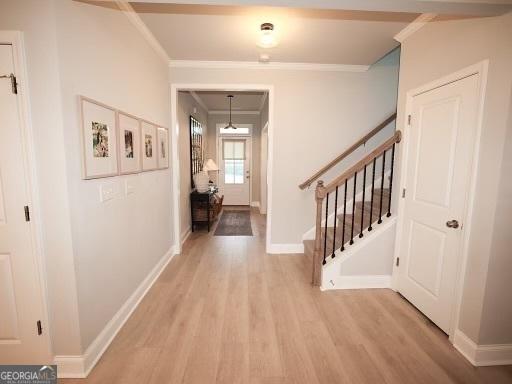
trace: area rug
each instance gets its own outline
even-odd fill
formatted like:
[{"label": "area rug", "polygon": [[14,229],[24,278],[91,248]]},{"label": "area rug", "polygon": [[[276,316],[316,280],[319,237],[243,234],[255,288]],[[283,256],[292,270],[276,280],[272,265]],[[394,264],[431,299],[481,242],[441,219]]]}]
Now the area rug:
[{"label": "area rug", "polygon": [[237,211],[224,210],[215,231],[214,236],[253,236],[250,217],[250,211],[245,211],[241,210]]}]

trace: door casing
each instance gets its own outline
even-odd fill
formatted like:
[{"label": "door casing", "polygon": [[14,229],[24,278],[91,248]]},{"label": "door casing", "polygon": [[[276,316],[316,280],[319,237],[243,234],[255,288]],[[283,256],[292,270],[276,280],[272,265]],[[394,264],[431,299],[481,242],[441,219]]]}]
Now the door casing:
[{"label": "door casing", "polygon": [[[462,247],[457,257],[459,267],[457,271],[455,286],[454,304],[452,310],[449,338],[453,342],[455,332],[458,328],[464,283],[464,277],[467,264],[469,241],[471,233],[471,221],[473,213],[473,206],[475,195],[480,142],[482,128],[483,110],[487,80],[488,66],[488,59],[475,64],[411,90],[406,93],[405,111],[398,121],[402,121],[402,144],[399,148],[399,169],[400,181],[397,185],[401,195],[403,188],[407,189],[406,173],[407,169],[406,165],[409,152],[408,116],[412,113],[413,98],[420,94],[476,74],[479,80],[479,101],[476,132],[473,148],[470,187],[463,216],[462,241]],[[398,197],[397,214],[398,218],[395,245],[393,270],[392,275],[392,289],[398,290],[398,282],[399,268],[395,263],[400,254],[400,246],[402,238],[402,230],[404,219],[405,200]]]},{"label": "door casing", "polygon": [[47,360],[50,364],[53,360],[51,337],[51,325],[49,321],[48,310],[48,302],[45,261],[44,258],[42,229],[40,213],[41,212],[37,185],[35,180],[37,180],[35,154],[33,138],[34,137],[30,114],[28,79],[25,55],[25,50],[22,31],[0,31],[0,43],[12,45],[13,57],[18,86],[18,99],[19,107],[18,111],[19,117],[23,150],[24,167],[25,182],[27,186],[27,202],[31,209],[31,218],[30,222],[32,242],[33,256],[36,262],[36,266],[41,303],[42,309],[41,320],[43,328],[43,334],[39,337],[44,337],[47,353]]}]

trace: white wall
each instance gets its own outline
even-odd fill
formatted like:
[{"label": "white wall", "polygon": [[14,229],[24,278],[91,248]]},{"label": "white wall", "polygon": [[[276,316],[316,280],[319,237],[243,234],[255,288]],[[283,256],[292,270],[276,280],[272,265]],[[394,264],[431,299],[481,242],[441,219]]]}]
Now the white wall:
[{"label": "white wall", "polygon": [[[118,10],[66,0],[58,0],[56,4],[57,38],[64,125],[64,145],[66,152],[66,162],[78,299],[82,348],[86,349],[157,263],[169,250],[173,243],[171,223],[171,175],[169,169],[127,176],[95,180],[80,180],[81,158],[77,95],[82,94],[165,127],[170,127],[170,95],[167,65],[153,50],[126,17]],[[99,202],[99,187],[111,183],[119,192],[115,199],[106,203]],[[135,193],[128,196],[124,195],[124,182],[128,178],[135,186]]]},{"label": "white wall", "polygon": [[[253,203],[260,200],[260,170],[261,166],[260,162],[261,140],[261,136],[260,115],[236,115],[232,115],[232,120],[234,125],[241,124],[252,124],[253,128],[252,135],[251,158],[252,170],[251,174],[252,182],[251,195]],[[222,115],[210,114],[208,117],[208,124],[210,128],[208,135],[208,145],[207,156],[219,162],[222,160],[217,159],[217,144],[216,140],[217,124],[227,124],[229,121],[229,114]]]},{"label": "white wall", "polygon": [[[395,63],[387,63],[363,73],[309,71],[234,69],[211,69],[171,68],[172,83],[263,84],[274,86],[274,127],[272,226],[271,243],[300,244],[302,235],[313,225],[315,215],[314,190],[300,191],[298,185],[327,162],[336,156],[394,111],[396,103],[397,73],[397,64],[395,59]],[[391,126],[383,135],[390,134]],[[356,161],[354,156],[348,162]]]},{"label": "white wall", "polygon": [[489,63],[486,99],[484,104],[482,134],[480,142],[478,171],[469,246],[468,264],[465,273],[465,280],[459,329],[477,344],[500,343],[512,343],[512,312],[510,294],[511,266],[510,249],[510,209],[510,200],[509,159],[504,147],[511,141],[507,137],[507,120],[509,115],[512,79],[512,13],[502,17],[434,22],[429,24],[408,38],[402,45],[400,72],[400,85],[398,109],[398,129],[404,129],[405,118],[404,114],[406,92],[434,80],[486,59]]},{"label": "white wall", "polygon": [[207,113],[188,92],[179,92],[178,97],[178,142],[180,165],[180,228],[182,240],[191,228],[191,222],[190,199],[189,194],[192,190],[190,173],[191,169],[190,158],[190,115],[194,116],[203,126],[203,135],[205,147],[205,153],[207,152],[208,144],[207,136],[211,129],[208,129],[208,117]]},{"label": "white wall", "polygon": [[[43,236],[43,248],[46,266],[53,353],[57,355],[81,355],[147,275],[173,244],[171,218],[171,170],[166,170],[128,176],[86,181],[81,179],[80,135],[77,95],[82,94],[166,127],[170,127],[170,96],[168,66],[149,46],[125,15],[114,9],[68,0],[11,0],[1,2],[0,29],[23,30],[25,40],[36,163]],[[115,199],[104,204],[99,203],[99,186],[110,183],[120,192]],[[125,197],[122,192],[124,179],[131,179],[136,186],[135,194]]]}]

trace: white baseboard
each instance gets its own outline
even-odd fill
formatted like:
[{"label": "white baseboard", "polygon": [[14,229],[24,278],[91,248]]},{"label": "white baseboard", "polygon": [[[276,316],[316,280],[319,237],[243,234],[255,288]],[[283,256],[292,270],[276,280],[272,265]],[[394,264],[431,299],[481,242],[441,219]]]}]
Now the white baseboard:
[{"label": "white baseboard", "polygon": [[382,288],[391,288],[391,275],[374,275],[352,276],[344,276],[342,275],[332,279],[326,284],[321,286],[322,291],[328,290],[341,289],[359,289]]},{"label": "white baseboard", "polygon": [[258,201],[252,201],[250,204],[251,207],[254,207],[259,208],[260,206],[260,202]]},{"label": "white baseboard", "polygon": [[134,292],[117,312],[87,349],[83,355],[73,356],[55,356],[54,362],[58,367],[58,378],[83,378],[87,377],[114,338],[163,271],[176,253],[176,246],[173,245],[141,283]]},{"label": "white baseboard", "polygon": [[474,366],[483,366],[506,365],[512,364],[512,344],[477,345],[467,336],[461,330],[456,330],[454,334],[453,343],[454,347]]},{"label": "white baseboard", "polygon": [[267,253],[272,254],[303,254],[304,252],[304,245],[303,243],[291,244],[278,244],[274,243],[269,245],[269,250],[268,248]]},{"label": "white baseboard", "polygon": [[189,228],[183,233],[182,232],[181,239],[181,244],[183,247],[183,245],[191,234],[191,227],[187,227]]}]

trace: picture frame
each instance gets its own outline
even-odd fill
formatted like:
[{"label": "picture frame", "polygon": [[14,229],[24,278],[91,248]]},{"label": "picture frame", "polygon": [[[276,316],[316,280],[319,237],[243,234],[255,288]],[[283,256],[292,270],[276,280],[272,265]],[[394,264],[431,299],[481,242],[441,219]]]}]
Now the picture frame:
[{"label": "picture frame", "polygon": [[158,141],[157,139],[158,155],[158,169],[165,169],[169,167],[169,140],[168,129],[162,127],[158,127],[157,131],[157,135]]},{"label": "picture frame", "polygon": [[141,170],[141,146],[140,142],[141,138],[141,124],[140,119],[126,113],[119,111],[117,122],[118,120],[119,154],[119,173],[123,175],[128,174],[139,173]]},{"label": "picture frame", "polygon": [[81,123],[82,159],[82,175],[83,179],[91,179],[115,176],[119,174],[118,162],[117,127],[117,114],[115,109],[97,101],[83,96],[79,96],[79,103]]},{"label": "picture frame", "polygon": [[149,122],[142,120],[141,123],[141,134],[140,138],[141,144],[142,171],[148,171],[158,169],[157,137],[157,126]]}]

